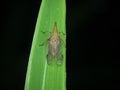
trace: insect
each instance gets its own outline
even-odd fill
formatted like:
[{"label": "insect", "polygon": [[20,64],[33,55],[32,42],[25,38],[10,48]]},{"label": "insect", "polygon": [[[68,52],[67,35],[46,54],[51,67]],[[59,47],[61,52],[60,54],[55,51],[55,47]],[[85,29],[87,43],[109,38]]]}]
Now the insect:
[{"label": "insect", "polygon": [[50,32],[50,36],[47,41],[48,43],[48,52],[46,56],[47,58],[47,63],[50,64],[54,61],[52,60],[57,60],[57,64],[62,64],[63,60],[63,52],[62,45],[63,47],[62,43],[63,45],[63,41],[60,37],[60,32],[58,32],[57,25],[57,24],[55,21],[53,30],[54,31]]}]

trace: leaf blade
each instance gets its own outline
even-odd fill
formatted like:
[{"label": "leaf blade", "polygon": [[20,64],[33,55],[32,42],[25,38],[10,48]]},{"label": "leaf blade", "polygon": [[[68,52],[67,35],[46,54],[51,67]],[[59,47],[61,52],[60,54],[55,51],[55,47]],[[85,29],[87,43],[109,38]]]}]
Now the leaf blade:
[{"label": "leaf blade", "polygon": [[[25,88],[24,90],[66,90],[65,85],[66,76],[65,65],[66,53],[66,48],[62,48],[63,50],[64,59],[64,63],[62,65],[58,65],[54,63],[52,65],[48,65],[47,62],[46,57],[48,49],[47,45],[45,45],[41,47],[40,48],[39,44],[45,42],[50,36],[50,34],[48,33],[43,33],[42,31],[46,32],[50,32],[53,30],[54,22],[57,22],[58,26],[59,32],[61,32],[65,33],[65,0],[42,0],[42,2],[38,16],[38,17],[37,21],[34,35],[32,45],[31,51],[29,59],[28,68],[26,77]],[[59,36],[62,38],[65,43],[66,40],[66,36],[64,35]]]}]

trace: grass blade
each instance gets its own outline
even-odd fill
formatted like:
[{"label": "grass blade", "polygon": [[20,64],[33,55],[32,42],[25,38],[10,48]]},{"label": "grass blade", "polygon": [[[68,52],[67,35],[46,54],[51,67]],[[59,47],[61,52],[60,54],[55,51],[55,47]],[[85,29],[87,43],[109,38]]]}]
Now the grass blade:
[{"label": "grass blade", "polygon": [[[65,46],[66,42],[66,37],[65,32],[66,34],[65,27],[65,17],[66,11],[65,4],[65,0],[42,0],[42,1],[37,21],[34,35],[32,45],[31,51],[29,59],[28,67],[27,72],[25,85],[25,89],[23,90],[66,90],[66,73],[65,69],[66,57],[66,50]],[[50,37],[50,35],[52,34],[48,33],[53,31],[54,23],[56,22],[57,24],[58,32],[60,32],[60,37],[64,44],[62,44],[62,47],[64,47],[59,49],[63,51],[62,53],[63,55],[63,63],[60,65],[56,64],[56,59],[54,59],[54,61],[51,65],[47,64],[47,60],[48,46],[49,43],[47,41]],[[43,45],[44,46],[40,46],[41,42]]]}]

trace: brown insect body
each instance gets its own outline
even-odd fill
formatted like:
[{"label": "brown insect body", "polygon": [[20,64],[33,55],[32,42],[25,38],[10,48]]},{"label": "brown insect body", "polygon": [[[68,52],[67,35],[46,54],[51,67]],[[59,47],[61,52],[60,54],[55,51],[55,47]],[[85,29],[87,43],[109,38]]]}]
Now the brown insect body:
[{"label": "brown insect body", "polygon": [[50,53],[53,57],[57,56],[58,51],[60,43],[60,39],[58,29],[57,31],[57,26],[56,22],[55,22],[53,30],[51,33],[51,35],[49,39],[48,38],[49,42],[49,55]]},{"label": "brown insect body", "polygon": [[[57,29],[57,24],[55,21],[53,31],[49,33],[51,33],[51,34],[49,38],[47,44],[48,42],[48,52],[46,56],[47,58],[47,63],[50,64],[51,64],[56,57],[57,60],[57,64],[61,65],[63,60],[63,56],[62,52],[63,54],[62,48],[63,44],[62,46],[62,40],[59,35],[60,31],[59,33]],[[39,45],[41,46],[45,45],[43,44],[45,43],[41,44]],[[43,33],[45,33],[44,31]]]}]

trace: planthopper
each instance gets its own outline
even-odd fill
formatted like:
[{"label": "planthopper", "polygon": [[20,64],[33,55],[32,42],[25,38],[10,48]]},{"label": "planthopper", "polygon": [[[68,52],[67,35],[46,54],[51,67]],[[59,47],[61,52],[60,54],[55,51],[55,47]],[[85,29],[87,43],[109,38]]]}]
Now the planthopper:
[{"label": "planthopper", "polygon": [[[65,35],[64,33],[60,32],[58,32],[57,25],[56,21],[54,24],[53,30],[54,31],[50,32],[50,36],[47,40],[48,47],[48,51],[46,56],[47,60],[47,63],[50,64],[55,60],[57,60],[57,64],[61,65],[63,61],[63,57],[64,59],[63,54],[63,45],[64,47],[63,43],[64,44],[62,39],[60,37],[60,33],[64,34]],[[42,45],[44,44],[40,44],[40,46]]]}]

